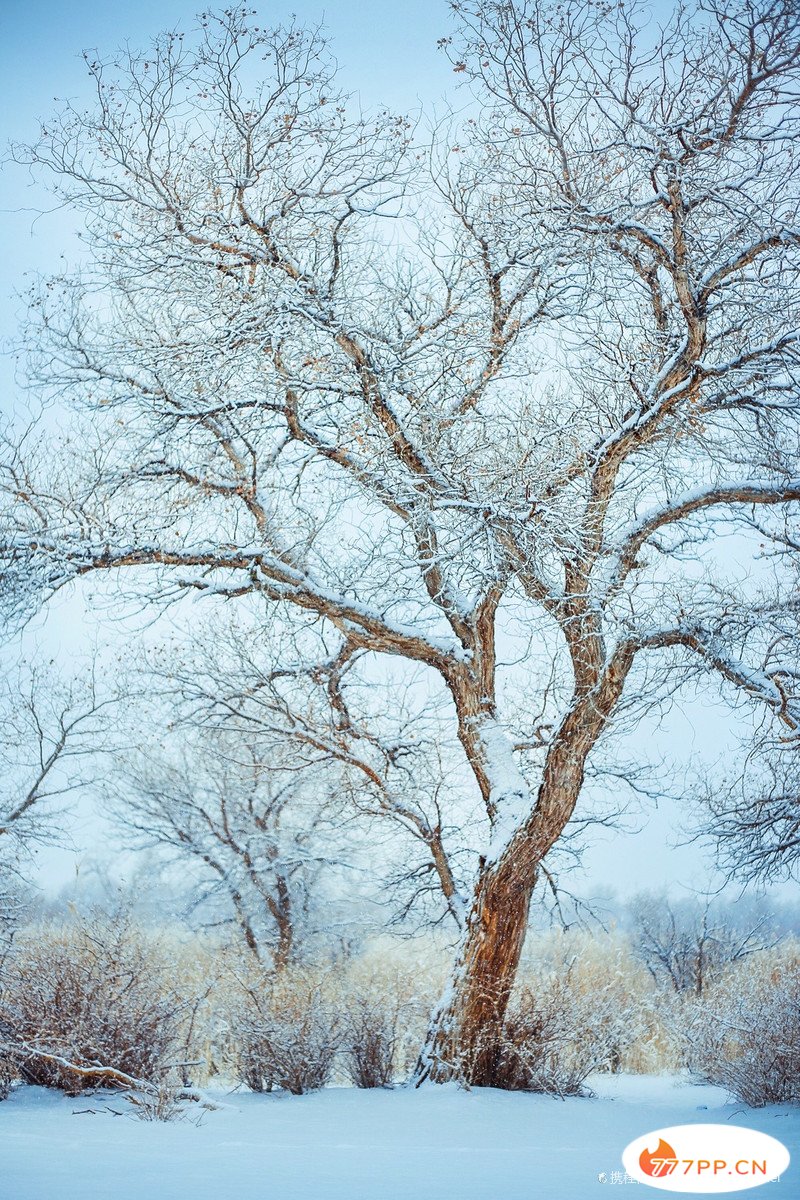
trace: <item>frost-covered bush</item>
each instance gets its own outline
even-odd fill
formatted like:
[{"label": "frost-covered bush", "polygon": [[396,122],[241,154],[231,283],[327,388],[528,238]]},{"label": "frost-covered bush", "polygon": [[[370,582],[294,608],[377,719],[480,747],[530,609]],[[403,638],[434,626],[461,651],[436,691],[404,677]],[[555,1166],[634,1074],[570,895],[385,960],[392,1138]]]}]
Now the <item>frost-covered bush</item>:
[{"label": "frost-covered bush", "polygon": [[[173,1110],[176,1100],[169,1088],[203,1086],[211,1077],[238,1078],[256,1091],[279,1089],[300,1094],[332,1082],[379,1088],[407,1078],[414,1067],[435,1002],[448,977],[447,947],[435,939],[376,938],[357,955],[275,973],[257,970],[237,946],[198,935],[145,932],[121,916],[18,928],[0,968],[0,1098],[18,1078],[75,1092],[89,1086],[124,1084],[113,1072],[152,1084],[136,1093],[143,1097],[140,1116]],[[508,1012],[497,1077],[499,1086],[568,1095],[585,1089],[593,1071],[659,1072],[691,1066],[705,1078],[723,1085],[748,1104],[798,1098],[800,957],[788,942],[779,950],[757,952],[716,977],[700,997],[655,982],[620,931],[574,931],[532,935]]]},{"label": "frost-covered bush", "polygon": [[0,1101],[7,1099],[15,1081],[18,1077],[18,1072],[14,1063],[11,1059],[0,1056]]},{"label": "frost-covered bush", "polygon": [[552,993],[561,1005],[561,1015],[557,1017],[562,1060],[570,1055],[570,1046],[574,1043],[576,1060],[585,1058],[590,1070],[643,1073],[677,1069],[682,1065],[682,1047],[671,1020],[672,1000],[657,993],[645,968],[634,956],[627,938],[615,931],[556,930],[531,941],[521,975],[519,994],[529,993],[534,998],[534,1007],[546,1007]]},{"label": "frost-covered bush", "polygon": [[348,998],[344,1016],[344,1057],[349,1078],[357,1088],[389,1087],[394,1080],[400,1010],[399,1004],[384,995],[362,994]]},{"label": "frost-covered bush", "polygon": [[387,1086],[407,1077],[415,1064],[437,994],[441,991],[447,966],[427,944],[424,949],[396,939],[380,938],[358,956],[344,961],[309,964],[275,973],[255,970],[236,956],[230,958],[214,1003],[218,1015],[224,1007],[226,1036],[219,1039],[213,1057],[223,1073],[229,1072],[257,1092],[280,1088],[298,1093],[320,1087],[331,1080],[366,1088]]},{"label": "frost-covered bush", "polygon": [[751,1106],[800,1101],[800,957],[795,951],[781,954],[756,955],[729,972],[695,1007],[688,1026],[689,1064],[704,1080],[724,1087],[737,1099]]},{"label": "frost-covered bush", "polygon": [[19,934],[6,958],[0,981],[0,1052],[13,1061],[24,1081],[65,1090],[72,1095],[94,1085],[128,1087],[126,1080],[159,1081],[178,1048],[185,1001],[175,993],[171,983],[173,968],[168,953],[138,929],[127,914],[110,917],[95,917],[56,927],[34,927]]},{"label": "frost-covered bush", "polygon": [[349,962],[337,990],[341,991],[343,1010],[343,1036],[341,1060],[345,1078],[359,1087],[385,1086],[408,1078],[415,1066],[434,1006],[444,987],[448,971],[448,953],[433,941],[404,941],[388,938],[377,938],[360,955]]},{"label": "frost-covered bush", "polygon": [[340,1019],[319,977],[310,971],[289,970],[270,976],[264,975],[243,984],[240,1000],[232,1012],[230,1032],[235,1049],[236,1072],[241,1080],[254,1091],[263,1092],[280,1088],[297,1095],[323,1087],[329,1081],[340,1042]]},{"label": "frost-covered bush", "polygon": [[608,991],[586,994],[576,988],[573,978],[575,963],[569,963],[562,969],[540,979],[536,987],[523,987],[513,999],[505,1021],[503,1042],[500,1048],[495,1086],[508,1089],[550,1093],[561,1096],[581,1094],[588,1075],[608,1065],[616,1051],[625,1014],[619,1011],[616,997]]}]

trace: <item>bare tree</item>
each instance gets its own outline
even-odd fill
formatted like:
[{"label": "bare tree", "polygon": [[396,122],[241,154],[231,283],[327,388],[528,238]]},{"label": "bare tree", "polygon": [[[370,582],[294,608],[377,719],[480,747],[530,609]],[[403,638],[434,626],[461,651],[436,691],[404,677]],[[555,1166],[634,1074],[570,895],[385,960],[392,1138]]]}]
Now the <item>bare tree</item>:
[{"label": "bare tree", "polygon": [[655,981],[679,993],[691,992],[701,996],[722,970],[775,943],[769,938],[765,916],[753,922],[738,922],[707,900],[703,903],[689,900],[681,903],[671,903],[665,896],[640,896],[632,905],[634,947]]},{"label": "bare tree", "polygon": [[[30,898],[25,876],[37,848],[59,839],[59,808],[63,798],[87,785],[91,773],[98,771],[99,755],[107,741],[109,710],[115,699],[98,691],[94,671],[65,683],[50,667],[19,664],[6,678],[0,688],[0,964]],[[92,767],[84,772],[82,760],[91,761]]]},{"label": "bare tree", "polygon": [[168,848],[179,860],[192,860],[201,868],[205,899],[209,898],[208,885],[227,898],[248,947],[260,961],[269,957],[279,970],[302,954],[311,924],[323,922],[324,891],[319,878],[324,869],[347,866],[334,807],[335,780],[318,770],[313,778],[278,744],[206,730],[201,734],[183,729],[177,747],[174,740],[119,762],[108,797],[115,819],[134,836],[135,846]]},{"label": "bare tree", "polygon": [[[0,862],[8,872],[18,869],[38,845],[47,844],[58,835],[57,810],[59,799],[85,786],[98,767],[97,756],[107,743],[107,717],[116,697],[99,692],[94,671],[65,683],[51,668],[22,666],[5,680],[0,698],[1,725],[0,746]],[[76,760],[92,759],[86,770]]]},{"label": "bare tree", "polygon": [[421,913],[422,922],[437,924],[447,916],[460,930],[464,916],[470,833],[480,830],[479,815],[449,750],[447,729],[437,708],[413,677],[402,684],[363,674],[368,662],[366,652],[346,643],[328,658],[325,635],[306,628],[300,643],[283,622],[243,619],[215,622],[196,628],[165,656],[166,667],[152,660],[146,670],[150,688],[163,693],[176,723],[224,732],[237,743],[277,748],[279,768],[336,793],[340,823],[356,819],[374,843],[397,843],[394,856],[390,849],[378,858],[399,859],[401,864],[384,883],[395,899],[393,919],[403,922],[412,911]]},{"label": "bare tree", "polygon": [[406,121],[360,115],[337,92],[320,38],[294,29],[249,29],[241,12],[203,19],[197,40],[166,35],[142,55],[88,64],[98,89],[93,111],[63,110],[22,158],[50,169],[62,201],[84,211],[93,258],[81,275],[51,280],[34,300],[34,379],[78,406],[76,440],[43,472],[30,436],[8,450],[8,531],[2,543],[4,593],[20,608],[88,573],[111,572],[150,596],[260,597],[299,630],[318,630],[334,663],[362,655],[399,673],[416,665],[449,702],[453,729],[485,809],[485,825],[451,983],[433,1019],[418,1075],[492,1083],[536,878],[575,813],[591,758],[623,711],[630,723],[667,691],[704,678],[735,702],[759,707],[788,738],[798,733],[797,608],[786,603],[791,577],[781,565],[730,566],[731,534],[781,537],[800,495],[797,431],[798,186],[795,168],[800,14],[789,0],[735,0],[677,9],[662,31],[645,26],[635,5],[552,5],[540,0],[456,3],[460,34],[448,44],[457,74],[476,89],[481,109],[441,131],[429,156],[412,146]]}]

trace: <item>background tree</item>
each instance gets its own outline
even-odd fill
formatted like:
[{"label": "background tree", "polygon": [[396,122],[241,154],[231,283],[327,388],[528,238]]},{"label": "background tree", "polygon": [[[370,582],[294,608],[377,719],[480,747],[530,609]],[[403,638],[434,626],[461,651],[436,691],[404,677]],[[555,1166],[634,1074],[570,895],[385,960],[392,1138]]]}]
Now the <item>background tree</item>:
[{"label": "background tree", "polygon": [[277,741],[246,739],[208,730],[193,735],[184,728],[180,736],[118,763],[109,797],[114,818],[129,833],[136,848],[164,847],[179,862],[193,861],[199,869],[203,899],[225,896],[249,950],[260,960],[271,960],[277,970],[285,967],[308,951],[310,939],[333,919],[334,906],[325,915],[325,874],[339,874],[348,866],[334,803],[334,778],[320,770],[313,775]]},{"label": "background tree", "polygon": [[[94,671],[66,683],[50,668],[22,665],[7,676],[0,695],[0,869],[10,875],[21,871],[38,846],[49,844],[58,836],[59,801],[86,786],[98,768],[97,756],[108,743],[108,712],[115,702],[115,696],[99,692]],[[91,757],[93,761],[84,771],[76,761]]]},{"label": "background tree", "polygon": [[327,639],[319,629],[304,628],[299,642],[291,625],[240,606],[234,620],[217,620],[198,626],[168,650],[162,648],[145,663],[146,690],[163,696],[174,724],[211,731],[245,747],[278,748],[277,771],[295,775],[319,794],[329,792],[337,796],[336,821],[358,842],[358,826],[371,846],[372,869],[377,875],[382,864],[388,869],[381,882],[394,899],[391,920],[403,922],[413,911],[425,925],[449,918],[460,928],[464,918],[465,888],[471,866],[470,837],[481,835],[480,816],[452,749],[446,715],[414,676],[404,682],[361,671],[365,653],[347,645],[331,657],[326,657]]},{"label": "background tree", "polygon": [[692,900],[671,903],[666,896],[641,896],[631,904],[634,947],[656,982],[678,993],[693,993],[699,997],[718,979],[722,970],[771,945],[777,940],[770,937],[769,922],[766,915],[754,920],[742,919],[707,900],[703,902]]},{"label": "background tree", "polygon": [[0,689],[0,965],[23,913],[31,905],[32,893],[26,878],[37,850],[58,841],[65,800],[86,787],[99,768],[101,751],[108,743],[110,709],[115,702],[113,694],[100,694],[93,670],[66,683],[52,668],[21,663],[10,670]]},{"label": "background tree", "polygon": [[747,536],[758,509],[761,540],[780,534],[800,495],[797,443],[798,180],[795,169],[800,20],[795,4],[761,0],[678,8],[662,32],[644,28],[636,8],[520,2],[455,4],[461,33],[447,45],[460,77],[475,87],[482,110],[437,137],[429,174],[402,118],[361,116],[334,89],[331,67],[317,35],[249,27],[242,12],[202,20],[197,39],[163,36],[145,54],[89,63],[99,99],[89,114],[66,108],[21,157],[52,170],[57,196],[85,213],[91,260],[81,275],[49,280],[33,304],[34,379],[76,405],[78,435],[46,473],[23,443],[8,450],[4,589],[19,608],[92,571],[124,575],[149,596],[261,597],[272,612],[325,640],[325,662],[357,659],[364,681],[377,660],[402,682],[413,667],[449,702],[451,726],[486,812],[454,972],[420,1060],[419,1077],[492,1083],[536,878],[576,812],[591,759],[622,714],[630,723],[683,684],[706,678],[735,703],[757,706],[789,738],[798,731],[797,607],[786,604],[793,581],[784,566],[757,564]]}]

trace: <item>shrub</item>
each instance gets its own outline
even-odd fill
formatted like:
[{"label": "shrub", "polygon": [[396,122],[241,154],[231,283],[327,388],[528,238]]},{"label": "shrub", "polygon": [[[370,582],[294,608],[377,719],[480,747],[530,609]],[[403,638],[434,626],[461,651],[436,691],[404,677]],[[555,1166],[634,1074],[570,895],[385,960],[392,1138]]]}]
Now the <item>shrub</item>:
[{"label": "shrub", "polygon": [[94,917],[61,927],[33,929],[18,937],[6,961],[0,988],[0,1036],[5,1054],[13,1059],[24,1081],[62,1089],[73,1095],[93,1086],[127,1087],[130,1081],[156,1081],[162,1078],[170,1055],[177,1049],[184,1003],[169,986],[170,959],[136,928],[127,913],[110,918]]},{"label": "shrub", "polygon": [[[644,966],[634,958],[628,939],[617,932],[593,932],[576,930],[554,931],[532,942],[522,970],[518,997],[529,993],[533,1009],[541,1009],[540,1018],[547,1017],[549,1030],[557,1033],[562,1061],[586,1059],[589,1070],[642,1073],[679,1069],[684,1063],[682,1046],[671,1019],[673,999],[657,992]],[[516,1012],[516,1005],[512,1003],[510,1017]]]},{"label": "shrub", "polygon": [[752,1106],[800,1101],[800,956],[791,952],[781,955],[755,955],[734,969],[710,991],[705,1000],[696,1004],[687,1036],[690,1066],[706,1081],[723,1087],[738,1100]]},{"label": "shrub", "polygon": [[243,982],[241,1000],[233,1014],[230,1031],[236,1048],[237,1077],[254,1091],[265,1092],[280,1087],[296,1096],[323,1087],[330,1078],[339,1044],[339,1021],[325,997],[321,983],[312,974],[294,970],[271,976],[265,975]]},{"label": "shrub", "polygon": [[10,1094],[15,1081],[18,1077],[18,1073],[14,1062],[8,1058],[0,1057],[0,1101],[6,1100]]},{"label": "shrub", "polygon": [[586,998],[574,989],[571,964],[565,970],[542,979],[537,988],[524,987],[514,999],[507,1015],[495,1073],[496,1086],[506,1089],[550,1093],[562,1096],[582,1094],[587,1076],[609,1063],[614,1045],[617,1021],[613,1007],[602,994]]},{"label": "shrub", "polygon": [[619,934],[569,930],[531,938],[520,972],[520,981],[509,1006],[501,1044],[495,1050],[497,1087],[550,1093],[562,1096],[580,1094],[585,1088],[587,1077],[597,1071],[657,1071],[678,1066],[681,1060],[677,1040],[659,1013],[652,983],[642,965],[633,958],[628,940]]},{"label": "shrub", "polygon": [[397,1002],[393,1004],[385,997],[365,994],[351,998],[348,1002],[345,1017],[345,1060],[348,1073],[353,1084],[359,1088],[374,1088],[391,1086],[394,1078],[396,1049],[398,1045],[399,1006]]},{"label": "shrub", "polygon": [[[358,1086],[382,1086],[408,1076],[414,1070],[434,1006],[444,987],[449,968],[449,950],[435,938],[403,940],[383,936],[373,940],[348,964],[342,987],[344,998],[344,1033],[342,1062],[348,1079]],[[384,1067],[374,1074],[375,1084],[369,1084],[368,1079],[373,1072],[366,1061],[373,1056],[384,1058]],[[390,1042],[392,1043],[390,1072],[388,1063]]]}]

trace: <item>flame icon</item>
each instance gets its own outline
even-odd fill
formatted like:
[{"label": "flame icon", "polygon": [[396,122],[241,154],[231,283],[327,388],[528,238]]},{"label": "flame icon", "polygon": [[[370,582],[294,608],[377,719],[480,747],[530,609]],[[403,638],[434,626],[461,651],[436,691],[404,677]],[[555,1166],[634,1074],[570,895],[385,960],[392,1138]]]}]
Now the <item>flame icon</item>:
[{"label": "flame icon", "polygon": [[656,1150],[651,1153],[646,1147],[642,1152],[639,1158],[639,1166],[644,1173],[654,1178],[663,1178],[671,1174],[676,1168],[678,1161],[677,1156],[671,1146],[660,1138]]}]

